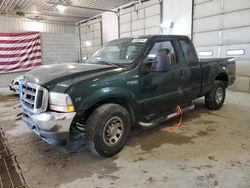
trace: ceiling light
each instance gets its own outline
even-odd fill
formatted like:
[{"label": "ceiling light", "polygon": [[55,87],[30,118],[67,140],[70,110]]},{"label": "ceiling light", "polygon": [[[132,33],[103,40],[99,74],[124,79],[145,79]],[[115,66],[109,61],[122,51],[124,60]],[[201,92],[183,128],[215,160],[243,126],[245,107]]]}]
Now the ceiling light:
[{"label": "ceiling light", "polygon": [[85,43],[86,47],[90,47],[91,46],[91,42],[90,41],[86,41]]},{"label": "ceiling light", "polygon": [[65,12],[66,7],[62,5],[57,5],[56,7],[59,11],[61,13]]}]

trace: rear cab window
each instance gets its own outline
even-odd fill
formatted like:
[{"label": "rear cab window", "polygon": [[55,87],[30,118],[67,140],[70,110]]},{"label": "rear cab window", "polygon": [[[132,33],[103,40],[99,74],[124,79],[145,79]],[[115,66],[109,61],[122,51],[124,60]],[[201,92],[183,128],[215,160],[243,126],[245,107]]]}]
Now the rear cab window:
[{"label": "rear cab window", "polygon": [[180,39],[179,42],[181,48],[183,53],[184,59],[185,57],[186,62],[190,64],[191,63],[196,63],[198,62],[197,55],[194,48],[193,47],[190,40],[186,39]]}]

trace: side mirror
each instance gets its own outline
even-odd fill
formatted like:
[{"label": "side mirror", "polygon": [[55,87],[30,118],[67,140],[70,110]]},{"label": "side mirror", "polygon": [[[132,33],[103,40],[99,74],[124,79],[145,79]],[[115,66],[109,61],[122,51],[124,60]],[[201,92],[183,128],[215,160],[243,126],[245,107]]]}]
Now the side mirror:
[{"label": "side mirror", "polygon": [[154,71],[154,68],[157,63],[157,59],[155,55],[155,57],[148,55],[148,57],[144,59],[142,69],[143,67],[143,72],[147,73],[150,72]]},{"label": "side mirror", "polygon": [[166,54],[167,53],[158,53],[157,55],[151,54],[149,54],[147,58],[143,61],[143,72],[168,72],[170,70],[171,60],[171,56]]}]

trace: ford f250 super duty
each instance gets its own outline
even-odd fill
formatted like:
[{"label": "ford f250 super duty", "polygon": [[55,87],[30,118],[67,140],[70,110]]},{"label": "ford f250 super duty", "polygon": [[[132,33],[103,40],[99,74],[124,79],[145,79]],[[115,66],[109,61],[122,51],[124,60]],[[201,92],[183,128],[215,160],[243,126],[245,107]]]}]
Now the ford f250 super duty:
[{"label": "ford f250 super duty", "polygon": [[51,144],[63,144],[69,139],[70,131],[74,128],[84,133],[88,148],[93,152],[101,156],[108,157],[114,155],[120,151],[125,144],[132,125],[139,125],[143,127],[151,127],[160,122],[176,115],[175,109],[178,104],[183,110],[192,108],[192,100],[204,96],[207,107],[213,111],[221,108],[225,100],[226,88],[235,81],[235,60],[230,58],[199,60],[194,47],[189,38],[185,36],[163,35],[148,35],[139,37],[118,39],[107,43],[96,52],[84,64],[67,64],[45,65],[28,72],[20,82],[19,86],[22,118],[31,129],[44,140]]}]

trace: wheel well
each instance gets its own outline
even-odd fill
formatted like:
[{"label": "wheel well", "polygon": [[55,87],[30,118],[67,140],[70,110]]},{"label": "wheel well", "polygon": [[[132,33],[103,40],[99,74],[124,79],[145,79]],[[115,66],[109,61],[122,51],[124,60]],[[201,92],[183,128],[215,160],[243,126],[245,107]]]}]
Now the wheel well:
[{"label": "wheel well", "polygon": [[107,103],[111,103],[118,104],[124,107],[129,112],[131,119],[132,126],[134,123],[136,118],[135,117],[135,112],[133,107],[131,103],[130,103],[126,100],[125,99],[112,97],[112,98],[105,99],[91,106],[85,113],[84,117],[87,121],[88,118],[96,108],[102,105]]},{"label": "wheel well", "polygon": [[225,85],[226,89],[228,85],[228,78],[226,74],[221,74],[219,75],[214,79],[217,80],[222,81]]}]

